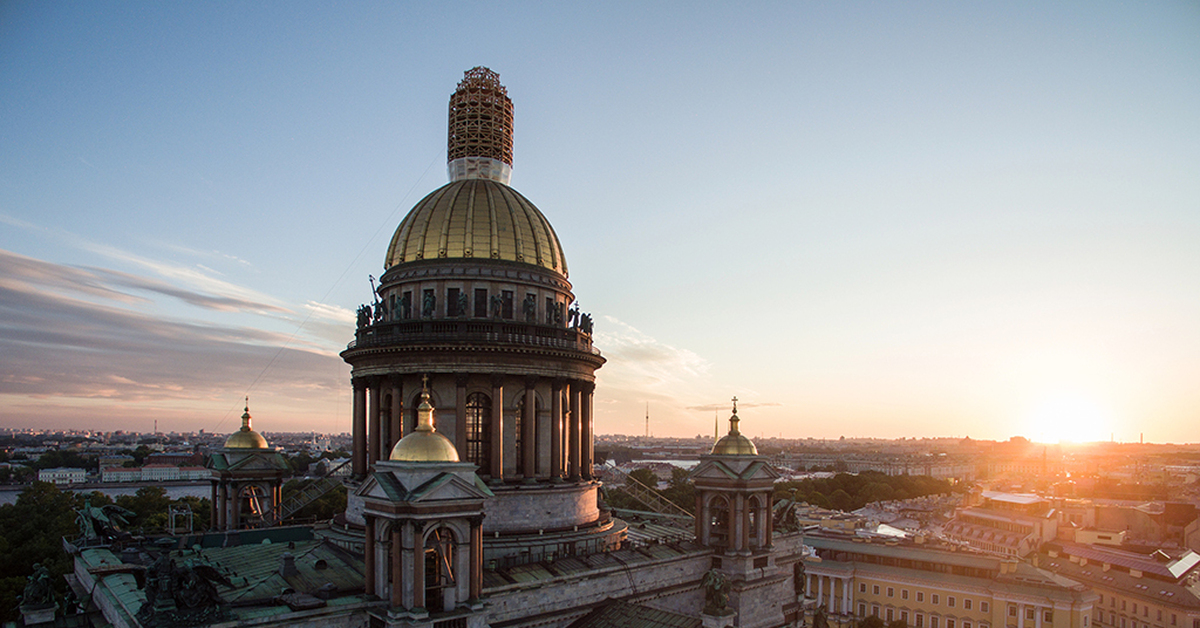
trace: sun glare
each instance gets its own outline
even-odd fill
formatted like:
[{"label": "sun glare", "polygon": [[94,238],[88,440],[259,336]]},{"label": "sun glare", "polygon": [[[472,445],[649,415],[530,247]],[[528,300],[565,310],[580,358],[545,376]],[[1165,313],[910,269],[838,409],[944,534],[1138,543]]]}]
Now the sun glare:
[{"label": "sun glare", "polygon": [[1108,439],[1111,426],[1111,418],[1109,410],[1091,398],[1075,393],[1059,393],[1043,398],[1030,412],[1027,423],[1029,436],[1032,440],[1040,442],[1092,442]]}]

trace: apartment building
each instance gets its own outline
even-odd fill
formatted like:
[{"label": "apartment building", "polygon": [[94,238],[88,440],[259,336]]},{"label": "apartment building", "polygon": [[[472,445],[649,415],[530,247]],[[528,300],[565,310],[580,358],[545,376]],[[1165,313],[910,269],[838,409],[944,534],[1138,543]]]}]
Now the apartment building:
[{"label": "apartment building", "polygon": [[818,560],[807,561],[807,593],[834,615],[876,616],[887,622],[900,620],[915,628],[1090,628],[1097,595],[1079,583],[1016,560],[905,541],[871,542],[863,538],[824,536],[806,533],[805,543],[814,548]]},{"label": "apartment building", "polygon": [[1099,596],[1093,611],[1093,621],[1097,628],[1200,628],[1200,554],[1187,549],[1159,550],[1146,554],[1109,547],[1064,542],[1048,544],[1045,552],[1036,557],[1042,568],[1082,583],[1093,589]]}]

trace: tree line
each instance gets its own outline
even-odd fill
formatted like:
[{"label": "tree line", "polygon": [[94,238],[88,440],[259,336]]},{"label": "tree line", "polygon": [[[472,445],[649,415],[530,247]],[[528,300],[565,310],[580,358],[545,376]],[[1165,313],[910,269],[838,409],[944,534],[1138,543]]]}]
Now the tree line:
[{"label": "tree line", "polygon": [[[807,478],[802,480],[780,482],[775,485],[774,496],[776,501],[790,498],[816,506],[849,512],[874,502],[910,499],[923,496],[961,492],[961,488],[947,480],[936,479],[929,476],[906,475],[890,476],[876,471],[865,471],[856,474],[839,473],[829,478]],[[657,489],[659,482],[655,473],[649,469],[637,469],[629,473],[629,477],[656,490],[664,497],[689,512],[695,508],[695,492],[687,470],[676,468],[664,488]],[[646,507],[622,490],[608,490],[605,499],[610,507],[643,511]]]}]

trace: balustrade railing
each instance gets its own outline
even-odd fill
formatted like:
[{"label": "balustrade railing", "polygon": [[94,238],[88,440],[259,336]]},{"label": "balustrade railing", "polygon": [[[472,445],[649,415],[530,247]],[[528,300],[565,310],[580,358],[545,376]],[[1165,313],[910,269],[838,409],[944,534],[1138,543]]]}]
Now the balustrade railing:
[{"label": "balustrade railing", "polygon": [[435,343],[439,342],[505,344],[542,347],[598,353],[592,345],[592,336],[573,328],[565,328],[553,325],[527,324],[511,322],[426,320],[419,321],[383,322],[365,326],[358,329],[355,340],[347,345],[349,349],[393,345]]}]

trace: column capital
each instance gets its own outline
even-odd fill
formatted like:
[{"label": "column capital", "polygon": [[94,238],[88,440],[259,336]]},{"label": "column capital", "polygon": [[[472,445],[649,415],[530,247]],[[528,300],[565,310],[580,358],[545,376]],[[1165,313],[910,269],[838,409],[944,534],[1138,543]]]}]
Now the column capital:
[{"label": "column capital", "polygon": [[356,376],[351,378],[352,382],[352,387],[356,392],[364,390],[368,387],[368,382],[366,377],[362,376]]},{"label": "column capital", "polygon": [[535,388],[538,381],[539,377],[535,375],[531,375],[524,378],[524,384],[526,389],[530,389]]},{"label": "column capital", "polygon": [[456,387],[461,388],[466,387],[469,380],[469,375],[465,374],[458,374],[455,379]]},{"label": "column capital", "polygon": [[577,384],[579,386],[580,392],[588,394],[594,393],[595,387],[595,383],[590,381],[581,381]]},{"label": "column capital", "polygon": [[489,379],[492,387],[502,387],[505,379],[503,375],[492,375]]},{"label": "column capital", "polygon": [[552,389],[556,392],[560,392],[566,385],[566,380],[563,378],[556,378],[552,380]]}]

